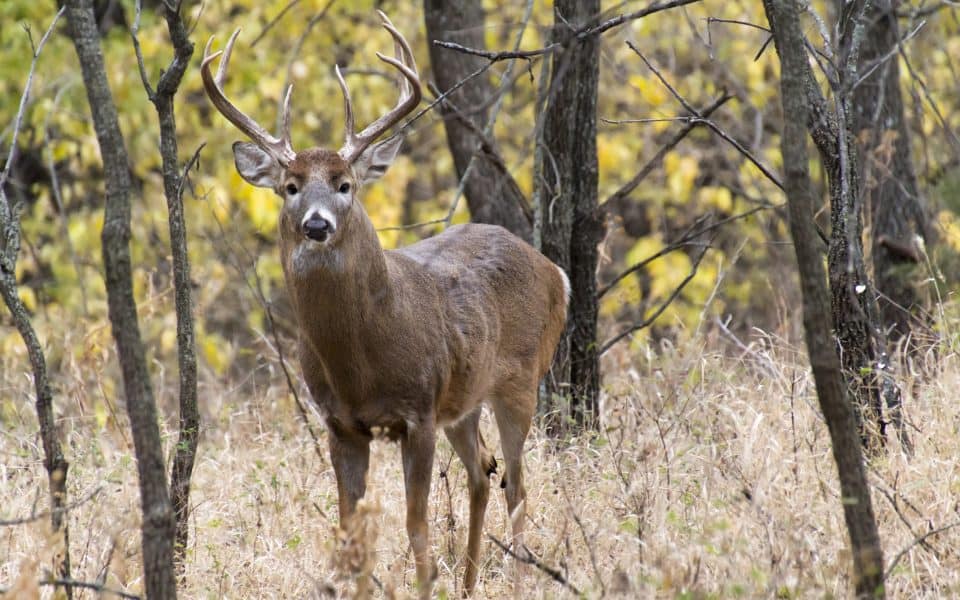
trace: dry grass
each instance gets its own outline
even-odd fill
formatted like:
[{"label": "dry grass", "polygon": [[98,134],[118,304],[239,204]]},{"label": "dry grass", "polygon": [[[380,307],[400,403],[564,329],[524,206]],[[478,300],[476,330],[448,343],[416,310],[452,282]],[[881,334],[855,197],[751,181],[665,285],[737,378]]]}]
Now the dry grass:
[{"label": "dry grass", "polygon": [[[848,597],[850,559],[827,432],[820,417],[802,354],[784,341],[758,336],[743,357],[732,357],[704,348],[717,345],[700,340],[681,348],[663,347],[645,368],[610,364],[602,434],[570,440],[559,449],[535,430],[528,443],[526,470],[529,498],[528,547],[588,597]],[[404,531],[403,491],[397,446],[374,443],[365,523],[359,544],[336,534],[336,493],[331,465],[316,454],[285,389],[278,385],[256,392],[208,380],[202,390],[205,429],[193,482],[191,539],[182,598],[308,597],[333,591],[346,595],[372,570],[374,595],[410,595],[415,574]],[[915,427],[916,456],[908,460],[895,444],[871,462],[870,473],[887,562],[907,548],[888,581],[890,597],[946,597],[960,594],[960,529],[950,529],[916,544],[918,535],[957,522],[960,405],[951,391],[960,388],[960,365],[953,354],[941,357],[942,372],[934,381],[906,385],[908,418]],[[93,581],[103,572],[109,586],[140,592],[138,492],[129,434],[115,422],[93,376],[73,367],[61,385],[58,399],[70,461],[69,488],[73,500],[102,487],[95,499],[70,512],[71,552],[76,578]],[[0,435],[0,519],[22,516],[44,507],[46,483],[27,378],[18,369],[18,357],[6,357],[0,375],[3,426]],[[437,452],[437,470],[448,478],[435,478],[432,499],[432,545],[439,570],[438,593],[459,596],[467,513],[465,474],[444,439]],[[0,529],[0,586],[28,585],[49,563],[58,545],[38,523]],[[504,554],[486,542],[478,597],[503,597],[509,592]],[[572,593],[533,567],[526,572],[527,596],[549,598]],[[500,492],[493,494],[485,531],[501,538],[509,528],[504,501]],[[484,435],[495,445],[496,434],[488,419]],[[164,389],[165,405],[173,391]]]}]

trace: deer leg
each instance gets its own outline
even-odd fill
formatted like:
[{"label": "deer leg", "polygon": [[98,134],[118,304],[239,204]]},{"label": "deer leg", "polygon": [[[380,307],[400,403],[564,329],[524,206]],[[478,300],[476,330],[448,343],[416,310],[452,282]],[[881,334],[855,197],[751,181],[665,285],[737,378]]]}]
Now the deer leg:
[{"label": "deer leg", "polygon": [[366,478],[369,462],[369,448],[370,440],[364,437],[345,434],[338,434],[330,427],[329,441],[330,455],[337,482],[339,500],[338,504],[341,528],[346,528],[347,520],[354,514],[357,503],[365,494]]},{"label": "deer leg", "polygon": [[[500,436],[505,465],[505,472],[502,480],[512,529],[511,547],[518,556],[524,556],[523,533],[526,515],[526,493],[523,480],[523,448],[532,420],[535,404],[535,395],[534,402],[526,406],[515,402],[515,398],[498,400],[494,405],[495,415]],[[522,594],[521,579],[523,564],[517,560],[513,560],[512,575],[515,598]]]},{"label": "deer leg", "polygon": [[429,556],[428,504],[435,447],[435,432],[432,424],[411,427],[405,436],[401,438],[401,449],[404,473],[407,508],[407,530],[416,565],[418,591],[420,598],[429,600],[435,571]]},{"label": "deer leg", "polygon": [[488,475],[495,470],[495,461],[484,445],[479,433],[480,407],[455,424],[445,428],[446,435],[467,471],[470,500],[470,510],[469,531],[466,558],[466,571],[464,579],[464,596],[472,595],[475,588],[479,563],[480,544],[485,513],[488,501],[490,485]]}]

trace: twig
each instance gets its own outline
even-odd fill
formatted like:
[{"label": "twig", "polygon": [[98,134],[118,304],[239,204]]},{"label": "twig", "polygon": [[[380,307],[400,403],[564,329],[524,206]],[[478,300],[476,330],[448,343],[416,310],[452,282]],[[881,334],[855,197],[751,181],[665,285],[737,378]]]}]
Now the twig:
[{"label": "twig", "polygon": [[6,520],[0,520],[0,526],[15,526],[29,523],[51,516],[65,513],[89,501],[97,495],[104,487],[99,485],[84,497],[66,505],[50,510],[38,513],[33,513],[28,517]]},{"label": "twig", "polygon": [[39,55],[60,18],[65,10],[63,6],[55,15],[50,25],[38,43],[34,48],[30,27],[24,27],[30,40],[32,51],[32,58],[26,82],[15,119],[9,154],[3,170],[0,174],[0,189],[6,184],[16,154],[18,138],[29,97],[29,92],[32,86],[33,77]]},{"label": "twig", "polygon": [[[307,37],[318,22],[323,19],[336,0],[328,0],[321,10],[309,19],[302,34],[298,37],[296,43],[290,53],[285,73],[285,78],[280,90],[287,90],[291,84],[293,65],[300,53]],[[281,95],[279,100],[277,116],[277,131],[281,130],[283,126],[282,122],[284,110],[285,95]]]},{"label": "twig", "polygon": [[60,586],[81,588],[93,590],[102,594],[110,594],[130,600],[140,600],[141,596],[106,586],[102,584],[93,582],[81,581],[71,578],[52,578],[39,581],[38,584],[42,586]]},{"label": "twig", "polygon": [[783,185],[778,177],[738,141],[727,133],[714,122],[706,118],[695,109],[666,79],[661,73],[642,53],[631,41],[626,41],[627,46],[634,51],[674,97],[689,113],[695,117],[691,122],[701,122],[712,130],[724,140],[731,145],[754,165],[772,182],[783,191]]},{"label": "twig", "polygon": [[905,547],[898,552],[884,572],[883,577],[884,581],[888,579],[899,562],[911,549],[917,545],[925,543],[928,538],[939,534],[954,528],[960,526],[960,519],[944,526],[932,530],[918,537]]},{"label": "twig", "polygon": [[614,345],[633,333],[650,325],[668,308],[697,273],[699,265],[707,251],[711,247],[708,242],[703,248],[695,260],[688,274],[672,292],[668,298],[648,317],[642,321],[634,324],[618,333],[614,337],[603,343],[598,351],[600,357]]},{"label": "twig", "polygon": [[[698,125],[702,124],[702,121],[692,121],[693,117],[687,117],[688,121],[686,125],[669,140],[644,166],[630,181],[625,184],[599,206],[603,207],[609,204],[614,205],[627,196],[659,165],[668,152],[674,148],[681,141]],[[729,94],[724,93],[700,113],[703,118],[708,117],[721,106],[733,97]]]},{"label": "twig", "polygon": [[142,4],[141,0],[135,1],[135,14],[134,21],[130,28],[130,32],[134,48],[141,80],[148,97],[152,102],[155,101],[155,92],[151,85],[149,76],[146,71],[141,47],[138,36],[141,18],[142,8]]},{"label": "twig", "polygon": [[523,546],[526,556],[522,556],[513,550],[494,536],[488,533],[488,538],[493,542],[502,550],[515,559],[534,566],[549,576],[556,582],[562,585],[578,596],[583,596],[583,593],[574,585],[567,580],[560,571],[545,564],[538,560],[526,546]]},{"label": "twig", "polygon": [[[252,269],[255,285],[250,283],[247,272],[236,257],[236,252],[229,252],[228,261],[243,279],[252,293],[264,310],[267,324],[276,347],[277,356],[287,384],[289,391],[294,398],[299,414],[313,441],[315,452],[322,464],[324,457],[318,436],[309,419],[306,408],[299,394],[285,357],[270,302],[266,299],[263,289],[262,281],[255,267]],[[244,253],[250,262],[255,264],[256,260],[245,247],[240,244],[234,246]],[[228,240],[222,221],[213,214],[223,240]]]},{"label": "twig", "polygon": [[926,21],[921,21],[917,26],[894,45],[888,52],[872,61],[867,65],[862,66],[857,80],[845,87],[840,92],[841,95],[850,93],[858,87],[874,73],[874,71],[894,57],[901,51],[902,45],[909,41],[918,34],[921,29],[926,25]]},{"label": "twig", "polygon": [[[466,183],[472,172],[477,154],[483,147],[482,140],[488,138],[492,135],[494,126],[503,104],[507,88],[510,84],[512,71],[515,63],[511,62],[503,75],[502,82],[496,95],[496,99],[481,138],[481,143],[477,145],[471,156],[460,180],[453,200],[444,220],[444,226],[449,227],[465,189]],[[520,29],[514,44],[515,49],[519,47],[532,14],[533,0],[528,0],[526,6]]]},{"label": "twig", "polygon": [[260,32],[250,45],[251,48],[255,47],[257,44],[269,31],[280,20],[293,8],[301,1],[299,0],[291,0],[281,11],[262,28]]},{"label": "twig", "polygon": [[513,59],[529,59],[534,57],[552,53],[567,45],[573,40],[581,41],[588,37],[601,34],[613,28],[630,21],[645,17],[658,12],[698,2],[700,0],[672,0],[667,2],[655,2],[646,8],[630,13],[620,15],[595,26],[585,25],[570,33],[562,40],[534,50],[492,51],[467,47],[457,43],[439,40],[432,41],[436,45],[451,50],[485,58],[491,62],[496,62]]}]

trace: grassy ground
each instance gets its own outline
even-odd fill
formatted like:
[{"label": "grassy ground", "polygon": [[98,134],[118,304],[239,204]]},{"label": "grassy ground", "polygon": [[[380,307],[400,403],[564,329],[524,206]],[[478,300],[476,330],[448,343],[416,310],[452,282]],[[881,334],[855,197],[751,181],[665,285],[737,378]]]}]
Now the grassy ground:
[{"label": "grassy ground", "polygon": [[[529,439],[526,460],[529,513],[526,542],[542,563],[558,571],[566,586],[533,566],[525,574],[526,596],[544,598],[571,595],[573,586],[588,597],[850,597],[850,560],[830,446],[801,350],[782,340],[759,335],[735,356],[711,350],[718,342],[701,340],[677,348],[665,346],[643,364],[614,357],[608,366],[602,433],[573,439],[558,449],[536,430]],[[204,430],[193,483],[191,540],[181,598],[278,598],[350,593],[366,562],[375,577],[374,595],[410,595],[415,575],[404,529],[403,492],[398,447],[382,441],[373,445],[363,541],[348,546],[336,535],[336,495],[333,473],[325,454],[319,457],[278,375],[274,386],[261,389],[209,379],[202,387]],[[887,562],[894,563],[887,584],[891,598],[939,598],[960,595],[960,526],[917,540],[930,531],[958,523],[960,405],[954,393],[960,386],[960,366],[955,355],[945,354],[939,375],[926,381],[905,380],[906,410],[916,448],[908,459],[895,441],[868,468]],[[103,575],[108,586],[140,593],[138,490],[130,440],[120,409],[109,404],[89,373],[75,368],[61,381],[58,411],[64,415],[63,434],[70,461],[69,488],[72,500],[97,495],[70,512],[71,550],[75,578],[92,581]],[[46,484],[28,378],[17,367],[17,357],[6,357],[0,377],[3,426],[0,441],[0,519],[19,517],[44,508]],[[444,439],[439,451],[431,501],[431,534],[440,594],[459,595],[468,505],[464,472]],[[58,545],[42,522],[0,529],[0,586],[22,585],[21,595],[31,597],[29,582],[41,577]],[[478,597],[503,597],[509,592],[504,554],[486,540]],[[501,539],[509,527],[505,503],[495,484],[485,531]],[[485,416],[485,438],[496,445],[496,430]],[[166,406],[174,391],[159,384]]]}]

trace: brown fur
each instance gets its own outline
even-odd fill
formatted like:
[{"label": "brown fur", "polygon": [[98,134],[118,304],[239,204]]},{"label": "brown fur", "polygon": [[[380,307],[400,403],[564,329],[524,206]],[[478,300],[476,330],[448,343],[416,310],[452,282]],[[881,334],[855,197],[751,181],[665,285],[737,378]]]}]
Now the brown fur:
[{"label": "brown fur", "polygon": [[[399,68],[404,80],[397,106],[358,134],[353,131],[353,112],[344,80],[336,70],[345,98],[346,143],[339,153],[317,148],[293,152],[288,128],[276,139],[227,100],[220,88],[237,32],[229,40],[216,78],[211,71],[210,38],[200,68],[208,96],[221,113],[254,141],[233,144],[236,167],[245,180],[256,186],[272,188],[285,202],[278,221],[282,265],[300,330],[299,352],[304,378],[328,425],[331,460],[337,480],[341,525],[351,518],[365,491],[370,442],[376,430],[401,443],[407,501],[407,530],[415,559],[420,598],[429,598],[435,571],[429,556],[427,513],[437,429],[442,428],[467,470],[470,499],[470,518],[464,591],[471,595],[476,583],[483,521],[496,462],[478,433],[482,403],[492,407],[500,434],[505,466],[503,480],[515,544],[521,545],[525,506],[522,467],[523,446],[536,408],[537,386],[550,364],[565,324],[568,286],[565,275],[545,257],[501,227],[475,224],[458,226],[406,248],[384,251],[356,192],[360,185],[383,174],[400,149],[400,137],[372,142],[420,103],[420,84],[411,48],[382,12],[381,19],[394,40],[396,59],[382,59]],[[514,573],[515,592],[519,594],[519,572]],[[289,126],[288,103],[281,119]]]},{"label": "brown fur", "polygon": [[[375,428],[402,442],[413,438],[424,442],[408,444],[415,450],[414,461],[428,492],[435,432],[443,427],[467,465],[471,486],[471,530],[468,545],[468,591],[474,587],[488,474],[496,464],[478,436],[479,406],[486,401],[494,410],[505,446],[507,493],[511,512],[524,500],[521,465],[522,446],[535,411],[538,385],[549,366],[565,323],[567,298],[563,278],[553,262],[501,227],[477,224],[460,225],[408,247],[384,251],[368,216],[354,193],[330,245],[317,247],[297,230],[303,212],[288,202],[281,217],[280,244],[284,271],[301,332],[300,357],[305,379],[331,430],[333,463],[341,482],[341,517],[348,518],[365,488],[366,448]],[[311,181],[329,189],[354,176],[334,152],[310,149],[299,154],[280,181],[294,180],[304,189]],[[523,525],[520,517],[514,533],[519,536]],[[361,452],[362,458],[343,456],[351,452]]]}]

